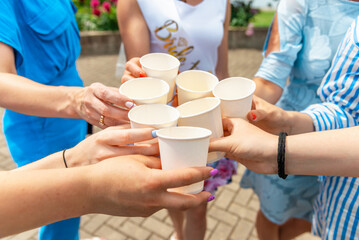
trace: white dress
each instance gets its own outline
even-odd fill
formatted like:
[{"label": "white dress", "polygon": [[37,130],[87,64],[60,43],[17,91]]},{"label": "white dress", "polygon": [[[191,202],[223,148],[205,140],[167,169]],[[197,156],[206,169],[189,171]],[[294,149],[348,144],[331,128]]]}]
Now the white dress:
[{"label": "white dress", "polygon": [[[176,0],[137,0],[150,32],[150,52],[157,52],[168,53],[178,58],[181,63],[180,70],[181,72],[192,69],[202,70],[215,73],[218,57],[218,48],[222,42],[224,30],[224,25],[226,17],[227,0],[204,0],[199,4],[192,6],[182,1]],[[217,188],[230,182],[233,174],[236,174],[237,166],[237,162],[224,158],[214,163],[210,164],[210,166],[219,170],[217,175],[205,181],[204,189],[214,194]]]}]

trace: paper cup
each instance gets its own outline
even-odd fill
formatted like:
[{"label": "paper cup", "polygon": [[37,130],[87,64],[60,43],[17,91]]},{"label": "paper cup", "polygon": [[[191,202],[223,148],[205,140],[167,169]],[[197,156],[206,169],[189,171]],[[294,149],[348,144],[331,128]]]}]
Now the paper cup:
[{"label": "paper cup", "polygon": [[136,105],[151,104],[167,104],[167,98],[169,91],[169,86],[165,81],[158,79],[146,77],[147,78],[139,78],[130,80],[122,84],[119,89],[120,94],[124,95],[128,97],[134,101]]},{"label": "paper cup", "polygon": [[207,97],[213,97],[212,91],[216,85],[219,81],[216,76],[208,72],[197,70],[190,70],[180,73],[177,77],[176,82],[178,94],[178,101],[179,105],[192,100]]},{"label": "paper cup", "polygon": [[[175,127],[171,128],[164,128],[157,131],[161,158],[162,169],[164,170],[181,169],[191,167],[201,167],[206,166],[208,153],[210,135],[212,134],[210,130],[204,128],[192,127]],[[189,185],[169,190],[184,193],[194,194],[201,192],[203,188],[204,181],[203,181]]]},{"label": "paper cup", "polygon": [[[129,111],[128,116],[130,120],[131,128],[147,128],[149,127],[157,129],[172,127],[177,126],[177,122],[179,117],[179,113],[177,109],[173,107],[167,105],[161,104],[151,104],[147,105],[143,105],[137,106],[133,108]],[[153,139],[146,141],[140,142],[140,144],[149,143],[153,143],[157,142],[157,139]]]},{"label": "paper cup", "polygon": [[251,109],[253,93],[254,93],[256,87],[255,82],[249,79],[241,77],[232,77],[220,81],[217,85],[213,91],[213,95],[221,100],[221,107],[222,117],[236,118],[240,118],[247,119],[246,116]]},{"label": "paper cup", "polygon": [[[209,129],[212,133],[211,137],[216,138],[223,137],[223,130],[221,114],[220,105],[220,99],[212,97],[206,97],[208,98],[197,99],[183,104],[176,108],[180,112],[180,117],[178,121],[178,126],[186,126],[201,127]],[[224,157],[225,153],[221,152],[210,152],[208,155],[207,163],[211,163],[219,160]]]},{"label": "paper cup", "polygon": [[171,55],[163,53],[151,53],[145,55],[140,58],[140,63],[147,76],[150,77],[161,79],[167,82],[170,88],[169,93],[167,97],[167,102],[171,101],[173,97],[175,84],[175,80],[177,76],[180,64],[179,60],[175,57]]}]

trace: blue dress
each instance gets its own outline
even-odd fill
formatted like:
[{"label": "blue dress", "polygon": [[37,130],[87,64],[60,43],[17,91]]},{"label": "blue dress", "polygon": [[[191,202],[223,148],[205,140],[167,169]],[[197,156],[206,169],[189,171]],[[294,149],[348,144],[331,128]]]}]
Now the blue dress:
[{"label": "blue dress", "polygon": [[[71,0],[37,0],[33,1],[23,0],[1,0],[0,5],[0,41],[10,46],[14,49],[16,68],[18,75],[23,76],[32,80],[46,85],[59,86],[84,86],[78,74],[75,63],[80,53],[79,32],[74,16],[76,9]],[[3,129],[10,152],[15,162],[20,166],[30,163],[53,153],[64,149],[72,147],[85,138],[87,125],[84,120],[76,119],[47,118],[24,115],[6,109],[3,120]],[[79,239],[78,232],[80,219],[76,218],[49,225],[40,229],[40,239],[63,240]]]},{"label": "blue dress", "polygon": [[[359,13],[359,3],[346,0],[283,0],[278,4],[277,15],[280,39],[280,51],[271,53],[264,58],[256,76],[266,79],[283,88],[283,93],[277,105],[286,110],[301,111],[309,105],[321,102],[316,92],[325,74],[331,65],[331,61],[339,44],[350,25]],[[245,188],[253,188],[260,200],[260,207],[265,216],[271,221],[277,224],[282,224],[291,218],[300,218],[311,221],[312,217],[313,203],[319,192],[319,183],[316,176],[290,176],[285,180],[281,179],[276,175],[263,175],[247,170],[242,178],[241,186]],[[269,38],[268,34],[264,49],[265,53]],[[289,84],[286,84],[289,77]]]}]

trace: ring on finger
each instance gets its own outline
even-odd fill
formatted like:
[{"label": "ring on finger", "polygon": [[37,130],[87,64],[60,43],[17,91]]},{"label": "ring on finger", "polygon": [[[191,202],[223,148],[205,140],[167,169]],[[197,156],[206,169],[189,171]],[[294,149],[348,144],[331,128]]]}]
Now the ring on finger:
[{"label": "ring on finger", "polygon": [[99,121],[99,123],[102,127],[105,126],[104,120],[104,116],[102,114]]}]

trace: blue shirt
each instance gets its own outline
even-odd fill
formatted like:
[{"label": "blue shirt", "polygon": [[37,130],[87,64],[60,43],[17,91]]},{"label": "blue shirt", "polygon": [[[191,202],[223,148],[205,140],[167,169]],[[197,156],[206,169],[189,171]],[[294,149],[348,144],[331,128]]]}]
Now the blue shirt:
[{"label": "blue shirt", "polygon": [[[350,27],[344,39],[341,43],[335,56],[333,59],[332,66],[324,77],[318,93],[323,103],[311,105],[303,112],[307,114],[312,118],[316,131],[321,131],[356,126],[359,122],[359,21],[358,17],[355,22]],[[359,178],[347,177],[321,177],[321,190],[318,198],[314,205],[313,232],[318,235],[323,239],[359,239]]]},{"label": "blue shirt", "polygon": [[[1,0],[0,5],[0,41],[10,46],[14,49],[16,67],[18,75],[22,76],[43,84],[57,86],[84,86],[77,72],[75,62],[80,53],[79,31],[74,16],[76,9],[71,0],[38,0],[34,1],[22,0]],[[19,166],[23,165],[46,156],[52,153],[75,145],[84,138],[86,131],[86,122],[79,119],[44,118],[24,115],[6,109],[3,121],[4,133],[12,156]]]},{"label": "blue shirt", "polygon": [[[359,3],[346,0],[286,0],[279,3],[277,11],[277,16],[280,41],[280,50],[272,52],[264,58],[256,76],[261,77],[274,83],[284,89],[282,96],[278,103],[279,106],[287,110],[302,110],[311,104],[320,102],[320,98],[316,95],[316,91],[329,67],[332,59],[340,42],[343,38],[346,31],[359,12]],[[268,34],[263,54],[265,53],[270,35]],[[289,78],[289,85],[286,84]]]}]

